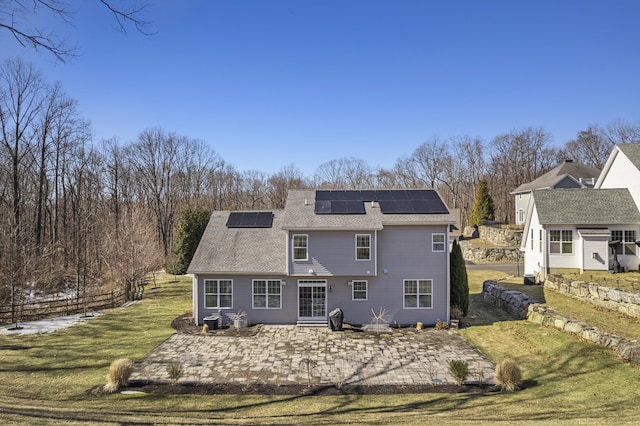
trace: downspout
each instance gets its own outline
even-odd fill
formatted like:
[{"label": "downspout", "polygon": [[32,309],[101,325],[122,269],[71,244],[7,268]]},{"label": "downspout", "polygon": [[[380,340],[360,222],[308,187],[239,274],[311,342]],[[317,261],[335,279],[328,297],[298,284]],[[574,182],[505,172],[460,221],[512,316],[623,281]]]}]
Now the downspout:
[{"label": "downspout", "polygon": [[374,259],[374,274],[377,278],[378,274],[378,231],[374,229],[374,250],[375,254]]},{"label": "downspout", "polygon": [[451,251],[449,241],[450,225],[445,225],[445,243],[447,248],[446,253],[447,253],[446,260],[446,313],[447,323],[449,323],[451,318],[450,315],[450,292],[451,294],[450,285],[451,285],[450,280],[450,267]]},{"label": "downspout", "polygon": [[192,309],[194,321],[195,325],[200,325],[199,311],[198,306],[199,293],[198,286],[198,275],[193,273],[192,284]]}]

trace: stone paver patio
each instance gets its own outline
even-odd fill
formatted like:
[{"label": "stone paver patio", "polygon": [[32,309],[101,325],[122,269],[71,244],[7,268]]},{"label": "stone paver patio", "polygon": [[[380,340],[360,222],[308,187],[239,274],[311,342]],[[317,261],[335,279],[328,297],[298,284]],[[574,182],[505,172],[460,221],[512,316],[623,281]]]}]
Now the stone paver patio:
[{"label": "stone paver patio", "polygon": [[173,362],[181,362],[184,370],[180,382],[206,382],[246,384],[258,383],[278,385],[308,384],[310,371],[312,384],[357,385],[415,385],[432,384],[435,378],[445,383],[455,383],[448,371],[448,362],[452,360],[468,361],[471,373],[467,381],[478,381],[480,372],[484,383],[493,383],[495,366],[455,331],[443,330],[404,331],[393,333],[369,334],[334,332],[324,328],[264,325],[254,336],[238,336],[174,334],[135,365],[131,380],[168,381],[167,366]]}]

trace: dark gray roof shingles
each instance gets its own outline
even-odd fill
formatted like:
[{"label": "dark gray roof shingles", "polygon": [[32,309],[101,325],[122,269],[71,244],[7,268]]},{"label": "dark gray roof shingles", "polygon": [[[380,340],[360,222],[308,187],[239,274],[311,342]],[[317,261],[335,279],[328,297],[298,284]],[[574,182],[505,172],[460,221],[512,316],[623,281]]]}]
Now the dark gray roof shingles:
[{"label": "dark gray roof shingles", "polygon": [[640,223],[640,212],[631,195],[627,189],[586,189],[537,190],[533,192],[534,201],[540,222],[544,225],[556,224],[579,225],[604,225]]},{"label": "dark gray roof shingles", "polygon": [[538,189],[542,189],[549,188],[568,175],[579,181],[580,178],[587,179],[597,179],[601,173],[598,169],[576,162],[570,161],[566,161],[536,179],[530,182],[522,184],[511,193],[515,194],[532,191]]},{"label": "dark gray roof shingles", "polygon": [[213,272],[227,273],[286,274],[286,233],[282,229],[282,211],[273,211],[274,215],[273,223],[271,228],[227,228],[226,224],[230,211],[215,211],[212,215],[188,269],[188,273],[208,273]]},{"label": "dark gray roof shingles", "polygon": [[627,143],[625,144],[618,144],[618,148],[626,155],[636,168],[640,170],[640,143]]}]

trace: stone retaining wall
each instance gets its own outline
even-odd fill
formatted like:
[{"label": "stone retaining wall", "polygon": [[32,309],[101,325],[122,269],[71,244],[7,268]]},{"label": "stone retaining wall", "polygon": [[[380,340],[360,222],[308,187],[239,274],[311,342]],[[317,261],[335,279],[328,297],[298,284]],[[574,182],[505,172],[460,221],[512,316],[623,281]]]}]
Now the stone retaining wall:
[{"label": "stone retaining wall", "polygon": [[461,243],[461,247],[464,259],[476,263],[516,262],[516,260],[522,261],[523,257],[517,248],[498,248],[494,247],[478,248],[473,248],[469,242],[465,244],[464,239]]},{"label": "stone retaining wall", "polygon": [[613,288],[598,285],[597,283],[589,283],[582,281],[575,281],[555,275],[549,274],[546,278],[544,284],[545,287],[561,293],[581,300],[606,309],[622,313],[631,317],[640,318],[640,294],[628,292]]},{"label": "stone retaining wall", "polygon": [[502,309],[511,315],[520,319],[526,319],[531,322],[546,326],[550,326],[570,333],[615,351],[617,355],[626,360],[640,365],[640,345],[637,341],[623,338],[612,334],[603,332],[595,327],[590,327],[586,323],[563,316],[542,304],[529,300],[527,294],[507,289],[498,285],[496,281],[487,280],[483,284],[483,298],[485,302]]},{"label": "stone retaining wall", "polygon": [[478,226],[479,238],[484,239],[496,245],[512,247],[519,247],[521,243],[523,231],[521,230],[506,229],[487,226]]},{"label": "stone retaining wall", "polygon": [[528,308],[528,321],[538,324],[553,327],[576,335],[588,341],[593,342],[610,349],[615,350],[616,354],[622,358],[636,364],[640,364],[640,345],[637,341],[623,338],[612,334],[601,331],[595,327],[591,327],[584,323],[561,315],[546,306],[539,304],[531,304]]},{"label": "stone retaining wall", "polygon": [[527,318],[528,310],[530,304],[539,302],[530,300],[526,294],[516,291],[507,289],[498,285],[497,281],[488,280],[483,283],[483,289],[482,293],[484,302],[499,308],[518,319],[523,319]]}]

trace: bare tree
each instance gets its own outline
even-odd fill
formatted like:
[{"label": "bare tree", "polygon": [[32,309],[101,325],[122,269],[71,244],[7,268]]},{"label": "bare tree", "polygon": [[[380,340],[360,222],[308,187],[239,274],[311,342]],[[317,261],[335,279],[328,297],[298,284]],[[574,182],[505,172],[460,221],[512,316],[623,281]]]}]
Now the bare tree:
[{"label": "bare tree", "polygon": [[508,133],[496,136],[491,142],[492,151],[488,177],[489,185],[492,191],[492,196],[496,204],[496,218],[508,223],[513,217],[513,198],[509,193],[522,184],[533,180],[540,175],[551,162],[550,157],[556,159],[556,153],[548,147],[552,136],[542,128],[530,128],[514,130]]},{"label": "bare tree", "polygon": [[309,187],[302,174],[293,164],[284,167],[274,174],[268,179],[268,205],[273,208],[281,209],[284,208],[289,189],[303,189]]},{"label": "bare tree", "polygon": [[[73,21],[72,10],[68,1],[60,0],[0,0],[0,29],[4,29],[14,36],[18,43],[24,47],[30,47],[36,49],[43,49],[54,55],[59,61],[64,62],[69,58],[76,55],[77,50],[76,46],[71,46],[56,34],[31,23],[41,21],[40,15],[46,15],[57,19],[71,26]],[[142,34],[149,34],[147,30],[150,24],[144,17],[144,11],[147,5],[136,1],[132,2],[126,2],[115,0],[96,0],[113,15],[122,32],[126,33],[127,25],[131,25]]]},{"label": "bare tree", "polygon": [[314,178],[316,186],[327,188],[356,189],[367,188],[373,187],[374,175],[367,163],[361,159],[350,157],[348,158],[341,158],[321,164],[316,171]]},{"label": "bare tree", "polygon": [[640,124],[632,124],[628,123],[623,120],[618,120],[609,124],[608,124],[604,130],[604,135],[607,140],[614,144],[625,143],[635,143],[640,142]]},{"label": "bare tree", "polygon": [[614,145],[614,141],[608,138],[602,128],[597,125],[590,125],[584,130],[577,132],[576,138],[567,142],[561,152],[565,159],[572,159],[584,164],[600,169],[602,169],[606,160]]},{"label": "bare tree", "polygon": [[267,191],[267,178],[265,173],[255,170],[247,170],[242,175],[242,208],[255,209],[265,208],[265,206]]},{"label": "bare tree", "polygon": [[140,181],[141,195],[155,213],[158,238],[163,249],[164,256],[167,257],[170,251],[173,230],[178,209],[178,192],[176,186],[176,174],[179,170],[178,163],[184,143],[184,138],[180,137],[173,133],[168,133],[160,128],[144,130],[138,137],[138,141],[129,147],[128,155],[135,169],[134,173]]}]

